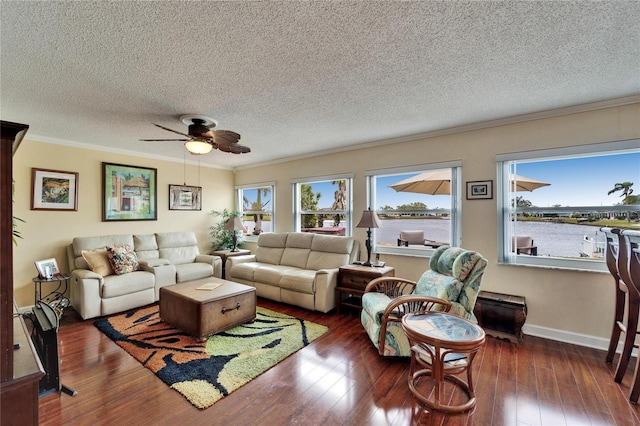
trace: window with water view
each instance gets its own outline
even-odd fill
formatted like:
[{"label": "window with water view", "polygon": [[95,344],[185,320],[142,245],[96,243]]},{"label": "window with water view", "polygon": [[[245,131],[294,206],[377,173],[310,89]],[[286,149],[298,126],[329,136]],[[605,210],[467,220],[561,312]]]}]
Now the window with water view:
[{"label": "window with water view", "polygon": [[370,172],[368,178],[371,208],[375,209],[383,228],[374,229],[375,251],[385,253],[411,252],[416,255],[427,254],[441,245],[458,245],[460,240],[459,223],[460,166],[457,162],[444,164]]},{"label": "window with water view", "polygon": [[640,229],[640,152],[637,141],[630,142],[603,145],[611,150],[598,150],[591,146],[590,152],[577,152],[567,153],[560,150],[551,150],[522,155],[521,159],[514,158],[500,163],[502,224],[501,261],[508,263],[568,267],[582,269],[603,269],[604,237],[599,228],[610,227]]}]

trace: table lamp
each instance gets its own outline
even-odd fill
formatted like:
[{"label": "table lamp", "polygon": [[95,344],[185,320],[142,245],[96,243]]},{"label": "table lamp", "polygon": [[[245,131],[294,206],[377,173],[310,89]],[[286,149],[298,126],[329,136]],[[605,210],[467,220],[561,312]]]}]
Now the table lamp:
[{"label": "table lamp", "polygon": [[233,247],[230,252],[235,252],[239,251],[237,247],[237,235],[236,231],[243,230],[245,229],[243,223],[239,217],[231,217],[226,223],[224,229],[230,231],[232,231],[232,235]]},{"label": "table lamp", "polygon": [[355,226],[358,228],[367,228],[367,238],[366,242],[367,254],[367,260],[362,266],[372,266],[371,259],[371,228],[381,228],[382,226],[375,212],[368,208],[367,210],[363,211],[363,213],[359,223]]}]

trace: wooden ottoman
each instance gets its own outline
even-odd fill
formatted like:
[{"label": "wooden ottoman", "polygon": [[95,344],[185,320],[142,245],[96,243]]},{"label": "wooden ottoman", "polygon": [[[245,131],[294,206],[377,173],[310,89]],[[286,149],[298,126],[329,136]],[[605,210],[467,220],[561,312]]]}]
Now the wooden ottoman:
[{"label": "wooden ottoman", "polygon": [[[256,292],[254,287],[216,278],[212,277],[204,279],[187,282],[161,288],[159,305],[160,319],[196,337],[200,341],[204,341],[209,336],[237,325],[255,320],[256,316]],[[204,284],[222,284],[213,290],[197,289]]]}]

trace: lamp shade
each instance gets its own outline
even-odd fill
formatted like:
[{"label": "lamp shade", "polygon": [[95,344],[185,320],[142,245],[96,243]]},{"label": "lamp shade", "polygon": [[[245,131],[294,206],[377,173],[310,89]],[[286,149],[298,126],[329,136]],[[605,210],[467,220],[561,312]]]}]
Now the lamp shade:
[{"label": "lamp shade", "polygon": [[382,225],[377,216],[376,213],[369,208],[368,210],[364,210],[360,222],[355,226],[358,228],[382,228]]},{"label": "lamp shade", "polygon": [[193,154],[200,155],[209,153],[213,147],[210,143],[199,141],[193,140],[185,143],[185,146],[188,151]]},{"label": "lamp shade", "polygon": [[233,231],[240,230],[244,230],[244,226],[241,219],[238,217],[233,217],[228,220],[225,225],[224,229],[227,230]]}]

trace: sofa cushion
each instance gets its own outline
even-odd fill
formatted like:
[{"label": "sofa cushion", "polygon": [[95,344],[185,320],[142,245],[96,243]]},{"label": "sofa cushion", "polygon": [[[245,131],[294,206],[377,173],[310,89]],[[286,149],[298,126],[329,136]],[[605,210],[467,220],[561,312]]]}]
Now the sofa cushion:
[{"label": "sofa cushion", "polygon": [[254,276],[256,280],[262,283],[277,286],[279,285],[282,275],[287,271],[291,270],[296,269],[295,267],[283,265],[274,265],[265,263],[260,265],[255,271]]},{"label": "sofa cushion", "polygon": [[133,235],[134,245],[134,250],[140,260],[156,259],[159,258],[159,254],[158,247],[155,234],[146,234],[142,235]]},{"label": "sofa cushion", "polygon": [[90,270],[104,277],[111,275],[115,273],[110,263],[106,246],[105,248],[94,250],[82,250],[81,252],[82,256],[87,263]]},{"label": "sofa cushion", "polygon": [[347,254],[333,253],[317,251],[310,251],[309,258],[305,269],[317,270],[324,269],[335,269],[340,267],[349,263],[349,255]]},{"label": "sofa cushion", "polygon": [[307,263],[314,235],[310,233],[289,233],[286,240],[286,245],[281,258],[280,264],[304,269]]},{"label": "sofa cushion", "polygon": [[231,272],[233,274],[228,279],[236,278],[248,281],[254,281],[254,273],[262,264],[255,262],[242,262],[234,265]]},{"label": "sofa cushion", "polygon": [[269,233],[264,233],[259,236],[258,242],[258,246],[256,249],[256,258],[257,262],[273,264],[276,265],[280,263],[287,239],[287,234]]},{"label": "sofa cushion", "polygon": [[116,275],[121,275],[133,272],[137,270],[139,266],[136,255],[131,246],[108,246],[107,251],[110,263]]},{"label": "sofa cushion", "polygon": [[126,295],[149,289],[153,289],[155,284],[155,279],[153,273],[144,271],[137,271],[128,274],[120,275],[113,275],[104,279],[104,283],[101,287],[101,298],[111,298]]},{"label": "sofa cushion", "polygon": [[280,264],[284,265],[291,266],[303,269],[306,267],[310,251],[310,249],[298,248],[294,248],[286,247],[283,252]]},{"label": "sofa cushion", "polygon": [[177,264],[193,263],[199,252],[197,239],[194,232],[172,232],[170,233],[155,233],[160,257],[162,258],[169,259],[172,263]]},{"label": "sofa cushion", "polygon": [[86,250],[89,251],[104,248],[110,245],[123,246],[129,245],[133,247],[133,238],[131,234],[125,234],[121,235],[110,235],[91,237],[74,237],[72,244],[73,253],[75,258],[73,263],[74,269],[90,269],[86,261],[82,256],[82,250]]},{"label": "sofa cushion", "polygon": [[311,250],[314,251],[328,252],[332,253],[349,254],[353,248],[354,240],[348,237],[315,234],[312,243]]},{"label": "sofa cushion", "polygon": [[310,254],[305,269],[317,270],[324,269],[334,269],[349,263],[349,254],[353,247],[354,239],[338,236],[334,236],[315,234],[313,240]]},{"label": "sofa cushion", "polygon": [[283,273],[279,283],[280,288],[290,290],[301,293],[314,294],[315,292],[315,281],[316,271],[301,269],[297,269],[293,270],[290,270]]}]

